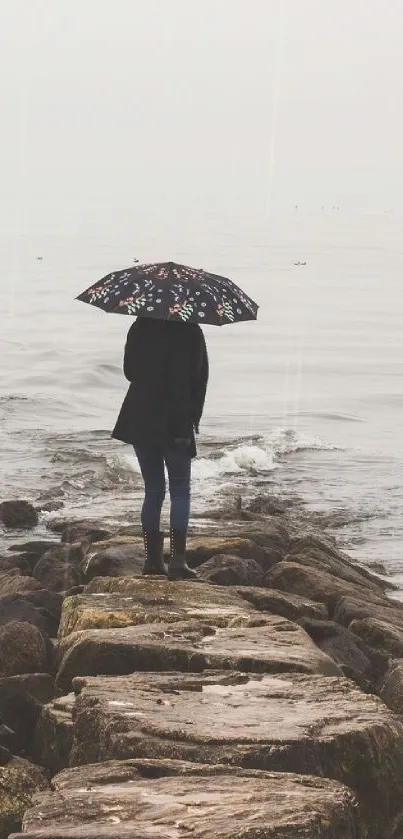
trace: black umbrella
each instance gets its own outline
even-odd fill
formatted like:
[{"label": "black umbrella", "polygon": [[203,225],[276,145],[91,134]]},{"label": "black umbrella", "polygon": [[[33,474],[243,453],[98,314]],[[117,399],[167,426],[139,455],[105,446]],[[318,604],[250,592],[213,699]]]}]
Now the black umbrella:
[{"label": "black umbrella", "polygon": [[159,319],[222,325],[239,321],[254,320],[257,316],[258,305],[228,278],[171,262],[152,264],[138,264],[130,268],[111,273],[79,295],[76,299],[103,309],[104,311]]}]

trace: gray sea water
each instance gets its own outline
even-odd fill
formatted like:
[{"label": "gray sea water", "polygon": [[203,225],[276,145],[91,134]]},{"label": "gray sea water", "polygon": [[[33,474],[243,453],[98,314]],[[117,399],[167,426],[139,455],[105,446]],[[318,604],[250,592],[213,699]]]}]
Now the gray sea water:
[{"label": "gray sea water", "polygon": [[141,481],[132,449],[109,438],[126,389],[121,363],[130,318],[106,314],[74,300],[75,295],[108,272],[140,261],[173,260],[229,275],[260,303],[258,322],[205,329],[210,358],[211,376],[199,443],[199,456],[194,463],[193,512],[232,504],[239,494],[246,500],[269,492],[281,497],[298,495],[307,514],[329,525],[341,544],[362,562],[382,562],[403,588],[403,435],[403,366],[402,219],[393,213],[357,214],[327,207],[310,212],[295,208],[257,220],[237,214],[222,221],[210,211],[200,232],[200,218],[179,233],[167,219],[151,226],[146,214],[116,221],[116,229],[98,230],[96,223],[64,232],[18,227],[0,234],[2,276],[0,292],[0,392],[1,498],[54,499],[64,503],[61,511],[41,515],[41,528],[51,516],[98,516],[129,523],[137,521],[141,502]]}]

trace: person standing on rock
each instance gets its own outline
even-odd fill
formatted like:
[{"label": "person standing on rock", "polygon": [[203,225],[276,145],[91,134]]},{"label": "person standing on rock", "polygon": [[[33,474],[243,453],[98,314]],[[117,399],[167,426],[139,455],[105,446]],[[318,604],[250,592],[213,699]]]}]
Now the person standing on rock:
[{"label": "person standing on rock", "polygon": [[[204,405],[208,378],[208,358],[204,336],[199,324],[138,317],[129,330],[124,355],[124,373],[130,384],[112,435],[116,439],[133,445],[139,463],[145,486],[145,495],[141,516],[145,548],[144,575],[167,575],[170,580],[198,578],[196,572],[190,569],[186,561],[186,545],[190,506],[191,460],[196,454],[195,436],[198,432]],[[168,473],[171,505],[170,514],[170,556],[167,572],[163,558],[164,535],[160,529],[160,517],[166,489],[165,466]]]},{"label": "person standing on rock", "polygon": [[111,313],[138,317],[128,333],[124,359],[124,371],[130,385],[112,436],[135,447],[145,485],[145,497],[141,516],[146,552],[143,574],[167,574],[163,560],[163,535],[160,531],[160,516],[165,493],[165,465],[168,472],[171,503],[170,527],[171,547],[168,575],[169,579],[192,579],[198,575],[187,566],[185,553],[190,504],[191,459],[196,455],[195,435],[202,415],[208,378],[208,360],[204,337],[199,324],[222,326],[257,319],[258,304],[229,278],[205,270],[169,261],[139,264],[110,273],[78,295],[77,299]]}]

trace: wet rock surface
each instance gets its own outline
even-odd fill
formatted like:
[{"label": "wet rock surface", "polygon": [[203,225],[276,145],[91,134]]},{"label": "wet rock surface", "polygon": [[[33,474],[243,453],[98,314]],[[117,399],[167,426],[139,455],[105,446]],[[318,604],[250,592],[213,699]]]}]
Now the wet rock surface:
[{"label": "wet rock surface", "polygon": [[247,626],[218,628],[206,623],[187,621],[131,626],[124,629],[88,630],[70,634],[58,643],[57,654],[60,664],[55,683],[59,690],[69,689],[75,675],[113,674],[119,675],[137,671],[180,670],[198,672],[208,668],[237,669],[243,672],[278,672],[291,671],[332,675],[342,673],[330,658],[320,651],[305,632],[297,625],[277,616],[251,618]]},{"label": "wet rock surface", "polygon": [[24,820],[24,839],[39,839],[45,835],[51,839],[97,837],[130,837],[140,839],[156,836],[165,839],[181,836],[185,839],[208,839],[220,836],[224,839],[280,839],[352,839],[363,839],[356,802],[351,792],[339,784],[323,779],[257,772],[165,761],[133,761],[122,764],[112,763],[99,767],[89,766],[84,770],[67,770],[54,779],[55,792],[40,796],[40,802],[26,813]]},{"label": "wet rock surface", "polygon": [[249,586],[247,587],[235,586],[235,592],[256,609],[260,611],[279,615],[295,622],[299,622],[306,618],[326,621],[328,617],[328,610],[324,604],[314,602],[305,597],[282,592],[272,589],[261,588]]},{"label": "wet rock surface", "polygon": [[[158,837],[227,835],[255,839],[265,836],[298,839],[398,839],[403,833],[402,774],[403,749],[402,718],[403,605],[384,594],[388,583],[354,564],[331,540],[291,535],[284,524],[289,519],[241,511],[236,522],[219,521],[209,536],[189,538],[189,561],[206,581],[195,584],[142,577],[143,551],[140,527],[110,527],[98,521],[60,522],[54,527],[62,541],[28,540],[17,532],[14,548],[0,555],[0,769],[13,763],[16,754],[42,765],[51,775],[69,765],[80,764],[52,780],[52,789],[24,819],[24,836],[71,839],[83,836],[125,836]],[[191,794],[213,781],[217,799],[182,801],[180,780],[198,777]],[[239,779],[259,780],[264,772],[269,800],[245,794]],[[230,774],[238,785],[231,800],[228,796]],[[379,692],[384,702],[368,693]]]},{"label": "wet rock surface", "polygon": [[295,561],[286,560],[277,564],[266,573],[264,580],[264,585],[314,600],[325,604],[332,614],[337,602],[341,597],[350,596],[356,599],[363,599],[363,592],[370,597],[372,596],[376,599],[382,596],[380,589],[374,583],[364,580],[359,584],[337,577],[329,571],[322,570],[309,565],[301,565]]},{"label": "wet rock surface", "polygon": [[263,770],[321,775],[340,781],[353,790],[365,811],[374,836],[383,836],[394,820],[402,815],[401,785],[403,781],[403,725],[377,697],[365,695],[346,679],[315,676],[286,675],[194,674],[137,674],[122,679],[102,678],[79,680],[76,688],[82,687],[74,711],[74,742],[71,757],[72,764],[136,757],[185,759],[208,763],[222,763]]},{"label": "wet rock surface", "polygon": [[63,638],[74,631],[90,628],[109,628],[159,622],[173,622],[183,620],[199,620],[210,621],[216,626],[226,626],[233,622],[246,621],[256,610],[234,591],[186,581],[173,582],[145,577],[135,578],[126,578],[96,578],[86,588],[85,594],[64,601],[59,631],[59,638]]}]

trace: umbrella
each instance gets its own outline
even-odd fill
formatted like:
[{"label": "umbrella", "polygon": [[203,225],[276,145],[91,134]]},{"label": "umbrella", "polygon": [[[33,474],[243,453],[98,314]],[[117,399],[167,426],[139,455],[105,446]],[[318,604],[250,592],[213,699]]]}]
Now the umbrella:
[{"label": "umbrella", "polygon": [[170,262],[152,264],[137,264],[133,267],[111,273],[79,295],[76,299],[103,309],[104,311],[159,319],[222,325],[239,321],[256,320],[258,305],[229,279],[206,271]]}]

